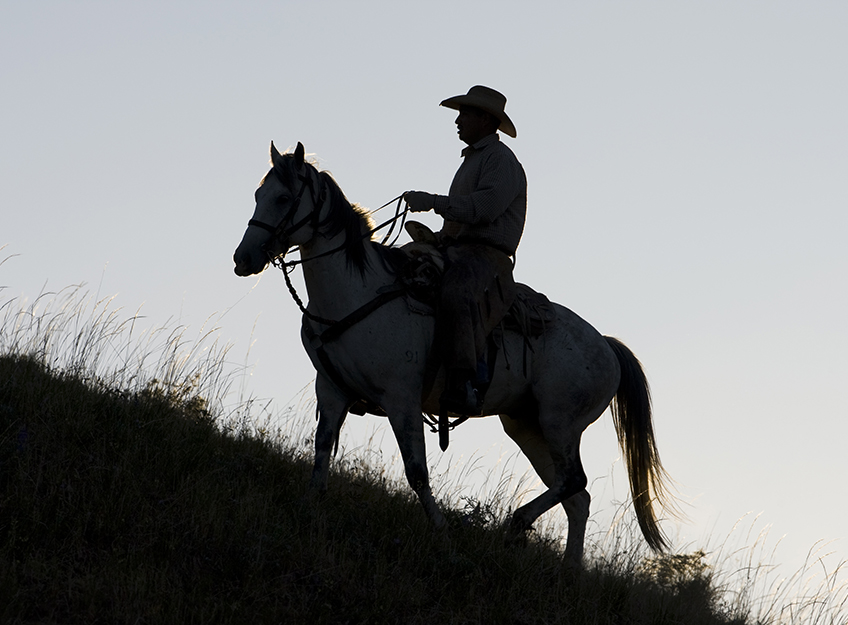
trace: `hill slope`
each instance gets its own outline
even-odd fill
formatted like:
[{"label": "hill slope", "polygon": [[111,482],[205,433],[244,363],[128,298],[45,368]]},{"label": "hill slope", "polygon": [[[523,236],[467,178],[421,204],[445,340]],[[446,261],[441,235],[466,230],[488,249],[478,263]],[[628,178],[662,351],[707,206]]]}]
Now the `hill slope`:
[{"label": "hill slope", "polygon": [[222,426],[208,414],[204,401],[185,388],[164,388],[153,381],[145,391],[130,393],[72,375],[50,372],[32,359],[4,355],[0,359],[0,619],[4,622],[120,623],[682,623],[690,625],[737,622],[720,614],[708,570],[696,556],[655,560],[646,566],[633,558],[611,558],[625,566],[595,563],[579,576],[562,570],[556,541],[536,535],[523,550],[504,547],[499,522],[480,507],[448,512],[454,528],[446,534],[433,533],[418,505],[404,489],[386,481],[378,469],[349,462],[331,475],[330,495],[319,500],[308,493],[309,461],[273,438]]}]

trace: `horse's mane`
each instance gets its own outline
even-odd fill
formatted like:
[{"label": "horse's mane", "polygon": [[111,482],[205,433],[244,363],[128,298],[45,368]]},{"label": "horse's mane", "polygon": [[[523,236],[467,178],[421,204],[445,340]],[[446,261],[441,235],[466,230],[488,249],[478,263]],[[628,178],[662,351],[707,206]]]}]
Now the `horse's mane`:
[{"label": "horse's mane", "polygon": [[371,233],[374,227],[374,222],[368,210],[357,204],[352,204],[346,197],[330,173],[326,171],[319,171],[318,175],[329,195],[330,203],[330,210],[326,220],[329,235],[333,236],[344,231],[346,245],[345,250],[348,263],[358,269],[361,274],[365,272],[368,264],[368,259],[366,253],[366,244],[371,241]]},{"label": "horse's mane", "polygon": [[[326,235],[333,236],[343,232],[345,237],[345,250],[347,263],[363,274],[368,266],[368,259],[365,246],[371,244],[371,232],[375,224],[369,211],[357,204],[352,204],[346,197],[330,173],[319,170],[311,163],[305,161],[304,165],[315,170],[322,185],[329,197],[330,211],[320,225],[327,228]],[[286,167],[280,167],[278,162],[273,167],[281,174],[286,185],[291,189],[296,188],[294,154],[284,154]]]}]

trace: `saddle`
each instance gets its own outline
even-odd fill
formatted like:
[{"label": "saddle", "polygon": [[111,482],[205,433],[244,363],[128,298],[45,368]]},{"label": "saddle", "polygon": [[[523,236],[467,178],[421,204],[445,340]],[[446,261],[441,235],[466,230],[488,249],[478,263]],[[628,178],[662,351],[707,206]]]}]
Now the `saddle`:
[{"label": "saddle", "polygon": [[[399,248],[405,253],[405,261],[400,268],[400,278],[407,291],[407,301],[411,311],[428,315],[434,314],[441,281],[445,266],[445,257],[437,236],[426,226],[418,222],[408,221],[405,226],[413,241]],[[526,339],[538,337],[556,320],[556,310],[547,296],[522,283],[516,283],[516,298],[503,320],[503,327],[518,332]]]}]

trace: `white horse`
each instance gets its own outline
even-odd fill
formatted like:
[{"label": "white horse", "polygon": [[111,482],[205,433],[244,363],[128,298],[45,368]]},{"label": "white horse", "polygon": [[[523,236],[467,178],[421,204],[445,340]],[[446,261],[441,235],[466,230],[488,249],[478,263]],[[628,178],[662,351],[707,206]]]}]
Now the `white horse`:
[{"label": "white horse", "polygon": [[[312,486],[326,491],[330,458],[349,408],[362,400],[387,414],[402,455],[407,479],[436,528],[447,524],[430,490],[422,413],[438,414],[442,378],[425,391],[426,363],[433,349],[434,318],[411,311],[404,297],[396,297],[397,280],[388,257],[399,252],[394,248],[371,241],[372,223],[366,211],[350,204],[331,176],[304,161],[304,148],[299,142],[294,154],[281,155],[271,143],[272,167],[255,193],[256,209],[234,257],[236,275],[246,276],[262,272],[272,259],[285,255],[294,245],[299,248],[308,298],[303,321],[302,342],[317,372],[316,391],[319,413]],[[548,489],[513,513],[508,526],[513,538],[520,539],[542,513],[561,503],[569,519],[565,558],[572,565],[581,564],[590,500],[579,451],[582,432],[612,404],[612,415],[628,472],[635,513],[648,546],[659,552],[668,546],[653,506],[668,504],[666,478],[654,441],[649,391],[641,365],[629,349],[615,338],[605,337],[567,308],[556,305],[557,317],[540,338],[530,339],[526,366],[510,366],[506,358],[498,358],[482,414],[499,416],[505,432],[518,444]],[[525,338],[505,329],[502,344],[506,353],[523,354]]]}]

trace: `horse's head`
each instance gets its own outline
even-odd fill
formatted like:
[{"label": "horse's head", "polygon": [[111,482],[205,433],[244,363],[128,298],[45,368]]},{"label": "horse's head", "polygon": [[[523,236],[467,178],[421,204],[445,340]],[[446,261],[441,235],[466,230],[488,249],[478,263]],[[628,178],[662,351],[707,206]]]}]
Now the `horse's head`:
[{"label": "horse's head", "polygon": [[326,199],[325,185],[319,172],[310,164],[305,162],[303,145],[299,142],[294,154],[279,154],[272,141],[271,146],[272,168],[264,178],[255,193],[255,211],[241,242],[234,253],[235,273],[240,276],[246,276],[262,272],[271,260],[285,254],[294,246],[306,243],[314,236],[320,224],[319,216]]}]

